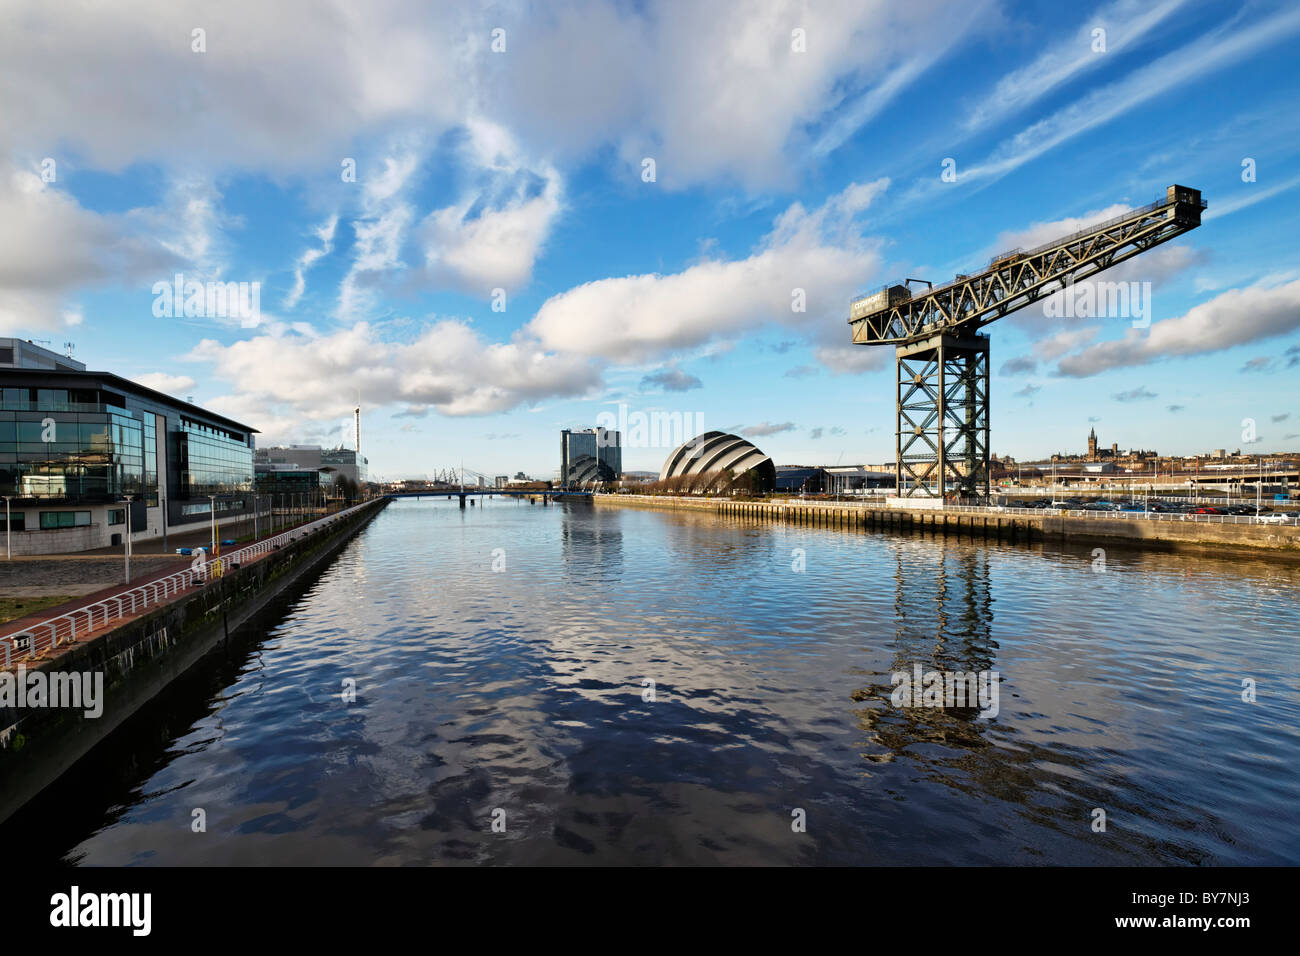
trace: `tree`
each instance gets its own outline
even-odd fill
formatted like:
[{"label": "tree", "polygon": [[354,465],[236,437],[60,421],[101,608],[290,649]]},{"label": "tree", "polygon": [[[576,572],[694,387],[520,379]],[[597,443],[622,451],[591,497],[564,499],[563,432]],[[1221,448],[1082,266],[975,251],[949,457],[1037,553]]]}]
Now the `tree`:
[{"label": "tree", "polygon": [[347,501],[351,502],[357,498],[359,489],[357,483],[347,475],[342,474],[338,474],[335,478],[334,484],[340,496]]}]

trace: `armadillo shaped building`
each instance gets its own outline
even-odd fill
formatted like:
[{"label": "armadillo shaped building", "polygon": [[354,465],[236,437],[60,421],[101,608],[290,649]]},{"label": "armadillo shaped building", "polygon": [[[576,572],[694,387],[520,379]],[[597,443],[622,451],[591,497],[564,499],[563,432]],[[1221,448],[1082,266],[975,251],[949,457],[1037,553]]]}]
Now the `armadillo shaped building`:
[{"label": "armadillo shaped building", "polygon": [[771,459],[746,439],[719,431],[708,431],[678,446],[668,457],[661,471],[660,481],[683,476],[719,475],[738,478],[751,473],[754,491],[768,491],[775,485],[775,466]]}]

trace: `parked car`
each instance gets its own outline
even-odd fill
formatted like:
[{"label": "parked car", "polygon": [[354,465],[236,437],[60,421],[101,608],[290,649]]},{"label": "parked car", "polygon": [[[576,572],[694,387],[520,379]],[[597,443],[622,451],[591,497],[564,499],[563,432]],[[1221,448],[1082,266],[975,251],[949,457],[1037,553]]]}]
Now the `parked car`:
[{"label": "parked car", "polygon": [[1191,509],[1190,514],[1219,515],[1224,515],[1223,511],[1217,508],[1209,506],[1200,506]]},{"label": "parked car", "polygon": [[193,550],[190,548],[181,548],[176,548],[176,554],[184,556],[190,556],[193,554]]}]

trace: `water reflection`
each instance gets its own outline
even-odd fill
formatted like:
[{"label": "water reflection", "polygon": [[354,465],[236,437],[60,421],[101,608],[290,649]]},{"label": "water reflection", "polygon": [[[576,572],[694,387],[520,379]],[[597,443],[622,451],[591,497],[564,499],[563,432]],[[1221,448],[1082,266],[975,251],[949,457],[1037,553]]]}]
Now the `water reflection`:
[{"label": "water reflection", "polygon": [[596,508],[586,502],[561,499],[554,504],[562,516],[560,537],[565,564],[574,579],[590,581],[602,587],[616,587],[619,583],[623,568],[623,546],[620,514],[617,510]]},{"label": "water reflection", "polygon": [[[460,512],[455,501],[395,503],[308,589],[190,688],[125,733],[99,775],[82,775],[0,836],[27,856],[95,863],[994,863],[1268,863],[1300,861],[1300,825],[1292,811],[1300,756],[1296,570],[1268,564],[1109,551],[1106,574],[1091,574],[1089,549],[1024,548],[949,539],[873,534],[566,503],[550,508],[498,501]],[[892,674],[914,666],[947,672],[998,671],[999,711],[892,705]],[[1260,675],[1263,706],[1242,706],[1237,690],[1242,673]],[[207,838],[190,838],[192,807],[209,808]],[[1093,808],[1105,808],[1112,826],[1102,835],[1090,828]],[[357,680],[356,702],[340,700],[341,681]],[[791,831],[791,811],[807,813],[807,833]],[[492,830],[494,811],[505,811],[506,831]]]},{"label": "water reflection", "polygon": [[[993,603],[988,553],[972,547],[951,547],[941,541],[901,544],[895,548],[894,595],[894,634],[891,665],[887,670],[867,673],[870,682],[852,693],[853,700],[866,705],[857,711],[861,728],[867,735],[863,758],[874,763],[892,760],[921,743],[965,750],[984,748],[983,734],[991,724],[982,716],[978,699],[968,701],[968,706],[921,706],[895,703],[895,691],[913,687],[915,695],[903,695],[906,702],[921,696],[913,675],[920,673],[987,675],[996,670]],[[916,555],[924,551],[933,565],[933,574],[917,574]],[[1000,681],[1000,675],[983,677],[984,681]]]}]

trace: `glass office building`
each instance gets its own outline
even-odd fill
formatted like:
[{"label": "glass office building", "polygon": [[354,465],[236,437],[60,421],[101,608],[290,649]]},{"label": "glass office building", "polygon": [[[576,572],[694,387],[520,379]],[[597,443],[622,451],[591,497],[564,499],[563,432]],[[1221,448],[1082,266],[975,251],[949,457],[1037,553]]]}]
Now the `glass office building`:
[{"label": "glass office building", "polygon": [[567,429],[562,431],[560,485],[566,488],[589,488],[603,483],[617,481],[622,471],[621,446],[621,435],[618,431],[599,428],[577,431]]},{"label": "glass office building", "polygon": [[[0,494],[9,499],[10,529],[9,547],[16,553],[50,553],[116,545],[128,526],[139,539],[203,526],[212,513],[212,496],[218,497],[218,512],[233,516],[252,509],[254,429],[109,373],[0,367]],[[44,540],[30,537],[32,532],[61,532]]]}]

